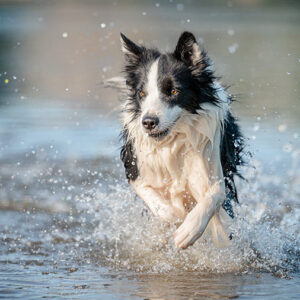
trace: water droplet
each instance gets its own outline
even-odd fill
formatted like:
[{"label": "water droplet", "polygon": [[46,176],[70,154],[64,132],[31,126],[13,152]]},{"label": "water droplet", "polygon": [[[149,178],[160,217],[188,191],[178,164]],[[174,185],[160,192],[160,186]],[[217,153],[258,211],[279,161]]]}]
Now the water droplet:
[{"label": "water droplet", "polygon": [[281,132],[285,132],[287,128],[287,125],[285,124],[280,124],[278,127],[278,131]]},{"label": "water droplet", "polygon": [[255,131],[255,132],[259,130],[260,129],[260,125],[258,123],[253,126],[253,131]]},{"label": "water droplet", "polygon": [[240,46],[236,43],[235,43],[230,46],[228,48],[229,53],[232,54],[236,52],[239,47]]}]

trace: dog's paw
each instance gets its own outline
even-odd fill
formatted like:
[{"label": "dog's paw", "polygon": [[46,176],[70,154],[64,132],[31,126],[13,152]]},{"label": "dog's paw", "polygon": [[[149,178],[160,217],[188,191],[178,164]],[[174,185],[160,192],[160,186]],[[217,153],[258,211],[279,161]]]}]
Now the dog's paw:
[{"label": "dog's paw", "polygon": [[196,230],[198,229],[195,230],[190,223],[186,223],[184,222],[176,231],[174,234],[174,242],[176,246],[176,247],[184,249],[188,247],[189,246],[193,245],[194,242],[199,238],[200,238],[203,232],[204,231]]},{"label": "dog's paw", "polygon": [[201,237],[204,231],[207,226],[209,220],[209,216],[203,216],[203,211],[201,211],[201,206],[197,205],[188,215],[185,220],[181,225],[175,232],[174,235],[174,239],[175,245],[179,248],[185,249],[189,246],[193,245],[195,241]]}]

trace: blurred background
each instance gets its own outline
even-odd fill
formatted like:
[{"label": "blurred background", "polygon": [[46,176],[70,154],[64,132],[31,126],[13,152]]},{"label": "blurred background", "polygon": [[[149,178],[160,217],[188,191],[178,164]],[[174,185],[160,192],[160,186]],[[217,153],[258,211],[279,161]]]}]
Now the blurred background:
[{"label": "blurred background", "polygon": [[[225,84],[231,86],[230,92],[238,96],[239,101],[234,108],[243,121],[266,121],[276,127],[281,123],[294,127],[299,126],[300,107],[299,102],[299,1],[191,1],[89,1],[1,1],[0,20],[0,97],[2,129],[1,133],[8,139],[9,131],[4,129],[3,118],[13,115],[15,129],[13,134],[24,126],[24,121],[28,127],[35,120],[42,123],[47,134],[58,135],[62,138],[62,146],[75,153],[77,139],[72,141],[73,145],[67,146],[71,139],[53,128],[63,122],[64,131],[68,121],[71,127],[86,113],[97,117],[88,117],[89,121],[106,121],[108,116],[115,120],[119,104],[115,93],[101,88],[101,82],[105,79],[119,74],[122,69],[122,55],[119,44],[119,33],[123,32],[135,41],[170,51],[174,49],[178,37],[183,30],[190,30],[196,35],[214,61],[217,74],[222,76]],[[21,147],[31,146],[25,140],[23,146],[16,143],[12,146],[3,144],[10,153]],[[91,151],[95,150],[101,145],[98,153],[105,150],[102,143],[97,143],[98,138],[95,132]],[[78,126],[73,128],[80,136],[80,131],[84,131],[84,126]],[[90,140],[79,147],[88,148]],[[86,132],[82,132],[80,138],[85,139]],[[93,128],[96,133],[100,128]],[[59,113],[65,116],[59,118]]]},{"label": "blurred background", "polygon": [[[268,248],[265,243],[256,249],[270,249],[263,259],[270,262],[266,270],[273,270],[270,266],[279,265],[281,269],[297,270],[299,262],[293,255],[293,264],[282,267],[284,249],[291,251],[288,241],[299,241],[299,229],[294,226],[299,220],[300,93],[300,1],[243,0],[211,1],[182,0],[148,1],[128,0],[42,1],[0,0],[0,265],[0,291],[3,295],[28,296],[44,294],[62,296],[67,290],[70,295],[84,293],[85,285],[94,287],[85,292],[105,293],[100,287],[116,282],[109,276],[111,266],[120,277],[119,268],[127,260],[126,269],[161,269],[164,256],[153,251],[153,244],[141,244],[148,256],[162,258],[145,267],[143,254],[135,254],[135,259],[129,254],[133,245],[138,248],[139,242],[133,241],[125,234],[116,235],[132,218],[118,206],[122,201],[135,198],[127,186],[118,156],[120,124],[118,120],[120,103],[116,92],[102,88],[103,80],[121,74],[124,57],[120,51],[119,36],[120,31],[138,43],[172,52],[179,36],[185,30],[192,31],[213,60],[216,74],[222,77],[223,83],[230,86],[229,92],[237,96],[238,101],[232,105],[247,138],[248,148],[253,154],[256,171],[252,171],[250,185],[241,191],[241,198],[257,213],[250,223],[261,222],[267,215],[276,216],[276,230],[290,234],[276,237],[284,243]],[[132,295],[137,287],[133,284],[129,290],[120,288],[110,291],[110,299]],[[200,265],[199,270],[229,271],[225,261],[232,259],[226,259],[213,265]],[[243,270],[253,267],[253,256],[245,258],[244,253],[235,254]],[[239,296],[242,290],[237,287],[229,293],[221,284],[221,296]],[[141,218],[137,240],[142,240],[148,227]],[[142,280],[140,295],[145,295],[148,280],[157,288],[157,283],[148,277]],[[102,282],[84,284],[88,273],[102,278]],[[172,269],[181,264],[188,267],[189,262],[175,258],[167,268]],[[130,210],[138,220],[143,206],[139,203],[138,212]],[[272,210],[274,198],[279,206]],[[124,241],[121,248],[117,246],[116,241]],[[35,284],[40,284],[40,289],[31,289]],[[111,219],[112,211],[119,224]],[[136,227],[126,227],[129,233]],[[81,267],[88,262],[88,270]],[[273,249],[283,249],[279,254]],[[174,279],[174,290],[178,281]],[[194,288],[201,286],[197,281]]]}]

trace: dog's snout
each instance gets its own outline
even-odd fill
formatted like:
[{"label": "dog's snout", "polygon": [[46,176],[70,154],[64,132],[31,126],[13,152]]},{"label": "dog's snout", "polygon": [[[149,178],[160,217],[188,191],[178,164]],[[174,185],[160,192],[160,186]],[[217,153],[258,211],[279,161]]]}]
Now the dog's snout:
[{"label": "dog's snout", "polygon": [[150,130],[154,129],[159,123],[159,121],[158,117],[154,116],[148,116],[150,115],[143,117],[142,122],[143,125],[145,129]]}]

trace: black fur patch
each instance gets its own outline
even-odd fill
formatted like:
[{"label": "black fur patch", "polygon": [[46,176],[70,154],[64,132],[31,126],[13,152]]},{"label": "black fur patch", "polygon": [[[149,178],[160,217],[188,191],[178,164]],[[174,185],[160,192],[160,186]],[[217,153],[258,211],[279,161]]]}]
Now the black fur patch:
[{"label": "black fur patch", "polygon": [[139,174],[137,164],[137,158],[135,154],[133,149],[132,142],[127,140],[127,130],[123,130],[122,136],[125,142],[121,149],[120,157],[124,165],[125,169],[126,179],[135,181]]},{"label": "black fur patch", "polygon": [[[193,74],[189,65],[182,61],[177,59],[174,54],[164,54],[160,56],[158,64],[158,86],[160,90],[160,94],[161,100],[166,102],[171,106],[178,106],[192,113],[196,113],[202,103],[218,104],[218,100],[215,96],[215,91],[213,87],[213,83],[215,79],[212,72],[206,69],[203,70],[195,75]],[[171,95],[171,89],[176,89],[180,92],[174,96]],[[206,68],[210,65],[208,59],[202,62],[204,63]]]},{"label": "black fur patch", "polygon": [[238,197],[236,188],[234,180],[235,175],[242,177],[238,171],[237,166],[244,165],[244,161],[242,157],[243,152],[244,148],[244,139],[241,133],[238,125],[235,119],[229,111],[224,124],[224,126],[221,143],[221,162],[223,171],[226,190],[226,198],[222,206],[233,219],[234,215],[231,203],[232,200],[238,203]]}]

